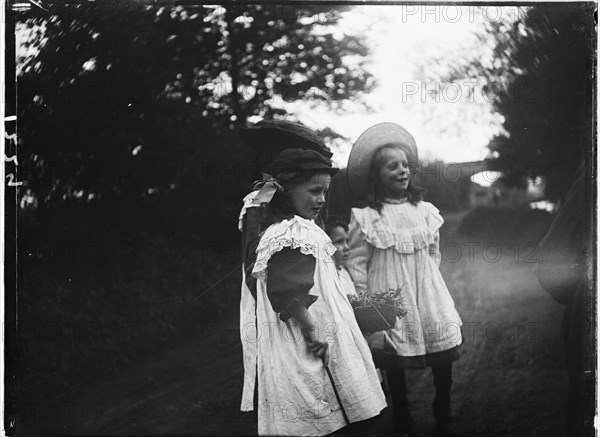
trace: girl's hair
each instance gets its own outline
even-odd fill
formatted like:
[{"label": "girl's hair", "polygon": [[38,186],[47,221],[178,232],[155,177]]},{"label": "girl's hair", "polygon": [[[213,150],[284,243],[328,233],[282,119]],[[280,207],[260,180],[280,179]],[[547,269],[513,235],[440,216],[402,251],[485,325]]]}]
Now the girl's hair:
[{"label": "girl's hair", "polygon": [[[292,186],[304,183],[311,179],[316,174],[331,174],[327,171],[319,170],[311,171],[298,169],[297,171],[288,171],[278,174],[275,178],[284,189],[284,191],[278,190],[274,196],[270,203],[270,207],[272,218],[272,223],[277,222],[294,216],[296,212],[294,209],[287,193]],[[323,213],[326,217],[326,207],[325,205]]]},{"label": "girl's hair", "polygon": [[349,227],[347,222],[340,217],[332,214],[333,215],[328,216],[327,220],[325,224],[325,231],[329,236],[333,230],[337,227],[341,227],[345,232],[349,232]]},{"label": "girl's hair", "polygon": [[418,165],[411,150],[402,144],[396,143],[386,143],[376,151],[371,162],[368,180],[368,206],[374,208],[381,214],[385,197],[383,188],[380,178],[380,172],[386,162],[383,159],[383,151],[389,149],[399,149],[405,152],[409,162],[410,175],[408,187],[406,191],[408,201],[415,205],[422,201],[426,190],[420,186],[414,177],[418,171]]}]

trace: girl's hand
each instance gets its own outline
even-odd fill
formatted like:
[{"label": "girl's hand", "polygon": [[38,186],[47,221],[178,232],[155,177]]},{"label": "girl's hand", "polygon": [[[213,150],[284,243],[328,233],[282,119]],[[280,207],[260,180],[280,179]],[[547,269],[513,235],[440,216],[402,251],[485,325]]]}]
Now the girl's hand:
[{"label": "girl's hand", "polygon": [[311,350],[317,357],[321,358],[327,366],[329,362],[329,348],[327,342],[319,340],[317,325],[312,317],[306,308],[298,302],[296,302],[290,306],[289,311],[292,316],[300,325],[303,334],[308,343]]},{"label": "girl's hand", "polygon": [[329,347],[327,342],[321,342],[317,340],[309,341],[309,346],[311,350],[317,357],[321,358],[324,364],[327,365],[329,364]]},{"label": "girl's hand", "polygon": [[305,338],[308,342],[310,350],[318,357],[321,358],[325,365],[328,365],[329,361],[329,344],[325,341],[321,341],[316,338],[316,329],[310,329],[308,330],[301,330]]}]

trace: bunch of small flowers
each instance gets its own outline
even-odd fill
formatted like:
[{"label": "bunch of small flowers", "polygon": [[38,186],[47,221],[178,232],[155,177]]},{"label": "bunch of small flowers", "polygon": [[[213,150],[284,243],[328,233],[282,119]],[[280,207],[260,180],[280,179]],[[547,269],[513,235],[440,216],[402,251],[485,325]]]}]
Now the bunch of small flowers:
[{"label": "bunch of small flowers", "polygon": [[395,307],[397,316],[401,318],[405,316],[407,312],[402,305],[402,286],[395,289],[391,288],[385,291],[374,294],[371,300],[383,304],[391,305]]},{"label": "bunch of small flowers", "polygon": [[355,295],[350,296],[350,302],[354,310],[355,316],[359,325],[363,331],[371,332],[386,329],[390,329],[394,327],[396,322],[396,318],[403,318],[408,312],[402,307],[402,286],[399,287],[372,293],[364,292],[360,292]]}]

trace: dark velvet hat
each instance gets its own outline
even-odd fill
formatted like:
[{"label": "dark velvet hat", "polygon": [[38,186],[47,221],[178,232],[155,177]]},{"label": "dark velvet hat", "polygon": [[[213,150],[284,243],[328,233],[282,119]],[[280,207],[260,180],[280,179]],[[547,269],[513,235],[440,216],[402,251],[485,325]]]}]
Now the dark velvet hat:
[{"label": "dark velvet hat", "polygon": [[313,150],[299,149],[286,149],[276,157],[271,166],[271,173],[275,176],[283,172],[325,172],[332,176],[336,174],[339,169],[332,166],[331,160],[320,153]]}]

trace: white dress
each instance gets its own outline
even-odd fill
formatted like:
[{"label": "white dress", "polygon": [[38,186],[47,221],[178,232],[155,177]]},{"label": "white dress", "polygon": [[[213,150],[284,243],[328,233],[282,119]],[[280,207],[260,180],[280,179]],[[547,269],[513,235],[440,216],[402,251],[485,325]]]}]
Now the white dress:
[{"label": "white dress", "polygon": [[438,209],[430,203],[422,201],[415,205],[411,203],[396,204],[384,203],[381,215],[373,208],[353,208],[349,230],[349,260],[347,266],[358,292],[371,292],[382,291],[403,286],[403,305],[408,314],[398,321],[394,329],[385,331],[398,355],[404,357],[417,357],[452,349],[462,343],[461,327],[462,322],[438,267],[441,258],[439,252],[439,230],[443,221]]},{"label": "white dress", "polygon": [[317,436],[331,433],[345,426],[345,422],[323,362],[311,352],[298,324],[292,317],[284,323],[273,309],[267,293],[268,260],[283,248],[300,249],[301,254],[313,256],[316,260],[313,278],[314,286],[307,292],[318,299],[308,309],[330,346],[330,359],[329,366],[344,409],[351,423],[366,420],[379,414],[386,404],[368,346],[355,320],[352,308],[343,290],[331,255],[335,252],[335,247],[324,231],[311,221],[296,216],[272,225],[266,230],[259,243],[253,274],[257,279],[257,334],[254,340],[258,347],[258,435],[296,435]]}]

